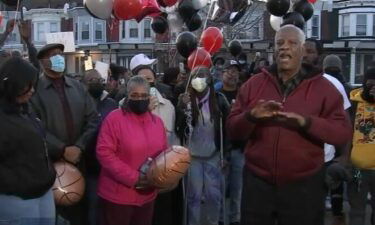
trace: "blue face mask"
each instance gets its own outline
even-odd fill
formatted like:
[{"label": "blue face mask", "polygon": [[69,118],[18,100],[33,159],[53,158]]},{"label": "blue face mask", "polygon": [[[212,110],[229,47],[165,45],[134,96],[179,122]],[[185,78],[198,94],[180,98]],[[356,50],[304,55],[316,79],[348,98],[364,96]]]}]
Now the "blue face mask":
[{"label": "blue face mask", "polygon": [[59,55],[55,55],[55,56],[50,57],[51,65],[51,70],[57,72],[62,73],[60,72],[64,72],[65,68],[65,60],[63,56]]}]

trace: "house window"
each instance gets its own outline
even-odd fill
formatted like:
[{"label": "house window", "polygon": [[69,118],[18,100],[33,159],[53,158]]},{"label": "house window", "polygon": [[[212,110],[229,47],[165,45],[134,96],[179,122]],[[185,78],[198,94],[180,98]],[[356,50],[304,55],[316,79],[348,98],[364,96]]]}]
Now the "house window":
[{"label": "house window", "polygon": [[312,21],[312,32],[311,36],[315,38],[318,38],[319,36],[319,17],[320,16],[317,15],[313,16]]},{"label": "house window", "polygon": [[135,20],[131,20],[130,22],[129,20],[129,37],[132,38],[138,38],[138,24]]},{"label": "house window", "polygon": [[145,20],[144,21],[144,38],[147,39],[151,38],[151,20],[147,19]]},{"label": "house window", "polygon": [[125,39],[126,37],[126,22],[124,21],[122,21],[122,32],[121,36],[122,34],[122,39]]},{"label": "house window", "polygon": [[54,33],[58,32],[58,26],[57,22],[51,22],[50,25],[50,33]]},{"label": "house window", "polygon": [[45,41],[45,27],[44,23],[37,23],[37,41]]},{"label": "house window", "polygon": [[90,27],[89,22],[85,22],[87,21],[81,23],[81,39],[84,40],[89,40],[89,35],[90,31],[89,33]]},{"label": "house window", "polygon": [[95,40],[100,40],[98,41],[103,40],[103,24],[99,22],[95,22]]},{"label": "house window", "polygon": [[360,14],[358,15],[357,16],[357,20],[356,31],[356,35],[359,36],[364,36],[366,35],[367,25],[367,15],[365,14]]},{"label": "house window", "polygon": [[259,28],[259,23],[257,23],[253,28],[253,39],[259,39],[260,35],[259,34],[260,26]]},{"label": "house window", "polygon": [[375,13],[373,16],[373,36],[375,36]]},{"label": "house window", "polygon": [[342,36],[345,37],[349,36],[350,34],[349,29],[350,31],[350,17],[347,13],[347,15],[343,15],[342,18]]},{"label": "house window", "polygon": [[74,28],[75,29],[74,32],[75,37],[75,41],[78,41],[78,23],[75,23]]}]

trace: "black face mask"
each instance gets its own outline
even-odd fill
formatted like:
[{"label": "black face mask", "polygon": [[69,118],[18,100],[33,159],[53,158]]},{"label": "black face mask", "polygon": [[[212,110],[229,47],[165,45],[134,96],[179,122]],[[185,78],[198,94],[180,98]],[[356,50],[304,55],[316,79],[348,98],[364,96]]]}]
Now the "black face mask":
[{"label": "black face mask", "polygon": [[133,100],[129,99],[127,103],[130,110],[134,113],[140,115],[146,113],[148,110],[149,105],[150,101],[149,99],[145,100]]},{"label": "black face mask", "polygon": [[93,98],[96,99],[100,98],[104,90],[104,85],[99,83],[92,83],[94,84],[89,84],[88,89],[88,91]]}]

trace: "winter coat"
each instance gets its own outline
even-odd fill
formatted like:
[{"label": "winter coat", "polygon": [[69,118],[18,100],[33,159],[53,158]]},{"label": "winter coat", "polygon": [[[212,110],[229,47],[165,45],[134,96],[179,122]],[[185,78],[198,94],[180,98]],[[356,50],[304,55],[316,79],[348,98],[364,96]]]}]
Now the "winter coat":
[{"label": "winter coat", "polygon": [[142,115],[138,115],[128,111],[118,109],[109,114],[103,123],[100,131],[97,146],[97,156],[102,168],[100,174],[98,188],[98,195],[104,199],[117,204],[141,206],[152,201],[156,198],[157,192],[154,188],[143,192],[134,188],[140,175],[139,168],[146,162],[148,158],[154,158],[163,151],[167,149],[167,141],[165,129],[162,120],[158,117],[149,112]]},{"label": "winter coat", "polygon": [[[55,180],[55,171],[53,165],[48,156],[48,151],[46,147],[44,132],[40,121],[31,112],[8,112],[4,104],[0,103],[0,194],[13,195],[26,199],[31,199],[40,197],[50,190]],[[1,207],[8,207],[4,205]]]},{"label": "winter coat", "polygon": [[[291,182],[314,174],[321,168],[324,162],[324,143],[335,145],[342,145],[351,139],[351,128],[349,120],[343,108],[343,100],[341,95],[331,83],[320,74],[315,72],[312,68],[304,68],[300,72],[304,79],[287,97],[282,94],[277,76],[277,66],[269,70],[263,69],[262,72],[250,78],[241,88],[227,122],[228,133],[231,139],[241,139],[247,141],[245,152],[246,166],[256,175],[273,184],[278,185]],[[271,120],[272,121],[254,123],[249,117],[249,113],[259,100],[274,100],[283,104],[282,110],[286,112],[293,112],[304,116],[308,122],[307,127],[300,129],[288,127]]]},{"label": "winter coat", "polygon": [[[94,102],[89,94],[82,84],[71,78],[65,76],[65,93],[72,113],[74,127],[74,131],[67,131],[65,122],[63,108],[57,92],[54,87],[51,80],[44,76],[39,79],[37,90],[32,99],[32,105],[36,113],[43,123],[47,131],[47,142],[50,155],[54,160],[59,160],[63,155],[65,147],[73,144],[83,150],[85,149],[88,142],[95,133],[98,125],[98,115],[96,111]],[[74,139],[74,143],[68,143],[68,132],[73,132]]]}]

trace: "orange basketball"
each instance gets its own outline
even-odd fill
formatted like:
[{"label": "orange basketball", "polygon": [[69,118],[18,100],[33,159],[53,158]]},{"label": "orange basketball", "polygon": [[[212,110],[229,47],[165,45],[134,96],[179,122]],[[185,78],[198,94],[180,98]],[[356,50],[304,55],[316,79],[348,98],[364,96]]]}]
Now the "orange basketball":
[{"label": "orange basketball", "polygon": [[164,151],[153,160],[147,172],[147,178],[150,184],[157,188],[166,190],[171,189],[176,186],[180,180],[185,174],[190,165],[191,158],[190,153],[188,149],[181,146],[173,146]]},{"label": "orange basketball", "polygon": [[69,163],[64,161],[60,161],[54,164],[56,172],[56,179],[52,189],[54,194],[55,204],[63,206],[68,206],[73,205],[79,202],[82,198],[84,193],[85,187],[85,181],[80,171],[76,167]]}]

